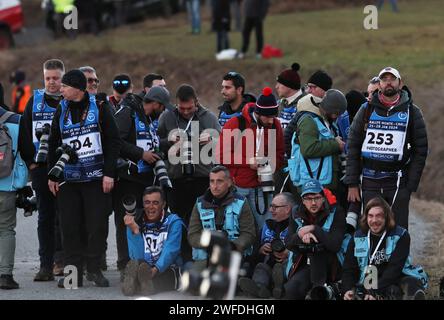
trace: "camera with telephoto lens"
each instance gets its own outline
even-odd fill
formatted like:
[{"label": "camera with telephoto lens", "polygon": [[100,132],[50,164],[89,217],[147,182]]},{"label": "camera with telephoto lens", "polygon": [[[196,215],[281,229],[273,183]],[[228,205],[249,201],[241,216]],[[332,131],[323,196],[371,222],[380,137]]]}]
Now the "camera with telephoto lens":
[{"label": "camera with telephoto lens", "polygon": [[311,289],[306,299],[309,300],[339,300],[340,296],[340,292],[339,289],[336,284],[328,285],[327,284],[323,286],[316,286]]},{"label": "camera with telephoto lens", "polygon": [[37,210],[37,200],[31,187],[29,186],[25,186],[27,187],[22,188],[17,191],[16,198],[16,207],[18,208],[22,208],[24,211],[24,215],[25,217],[32,216],[33,212]]},{"label": "camera with telephoto lens", "polygon": [[312,240],[309,244],[303,243],[296,244],[296,251],[301,254],[313,254],[317,253],[322,252],[325,250],[325,246],[323,244],[319,243],[314,243]]},{"label": "camera with telephoto lens", "polygon": [[154,173],[156,177],[156,178],[159,182],[160,187],[164,189],[172,189],[172,184],[170,179],[169,179],[165,163],[163,160],[164,159],[164,155],[161,151],[156,151],[155,154],[156,154],[161,158],[155,162],[154,167]]},{"label": "camera with telephoto lens", "polygon": [[50,128],[50,124],[46,123],[42,127],[38,128],[35,130],[35,134],[40,143],[39,148],[36,155],[36,163],[46,163],[49,146],[48,140],[49,142]]},{"label": "camera with telephoto lens", "polygon": [[280,238],[276,238],[271,241],[271,248],[273,252],[281,253],[282,252],[286,249],[285,245]]},{"label": "camera with telephoto lens", "polygon": [[136,198],[134,195],[125,195],[122,199],[122,204],[125,209],[126,213],[130,215],[134,216],[136,212],[136,207],[137,203]]},{"label": "camera with telephoto lens", "polygon": [[191,134],[187,132],[187,141],[185,141],[183,147],[185,159],[182,162],[182,174],[185,176],[190,177],[194,175],[195,171],[195,166],[193,163],[193,156],[192,143]]},{"label": "camera with telephoto lens", "polygon": [[275,190],[273,179],[273,171],[271,165],[266,161],[262,163],[259,162],[262,161],[258,158],[258,168],[257,170],[261,188],[264,193],[273,193]]},{"label": "camera with telephoto lens", "polygon": [[182,291],[186,291],[196,295],[213,299],[225,299],[229,300],[233,299],[236,290],[237,278],[239,273],[242,257],[241,253],[232,250],[231,242],[227,239],[227,234],[223,232],[204,230],[200,240],[200,244],[203,248],[207,248],[210,256],[208,263],[208,268],[200,272],[194,269],[184,272],[181,281]]},{"label": "camera with telephoto lens", "polygon": [[67,163],[72,164],[77,162],[78,160],[78,156],[76,152],[73,148],[66,144],[62,144],[61,146],[57,148],[56,153],[57,156],[59,156],[59,160],[57,162],[48,174],[51,180],[55,181],[60,180],[62,179],[65,166]]}]

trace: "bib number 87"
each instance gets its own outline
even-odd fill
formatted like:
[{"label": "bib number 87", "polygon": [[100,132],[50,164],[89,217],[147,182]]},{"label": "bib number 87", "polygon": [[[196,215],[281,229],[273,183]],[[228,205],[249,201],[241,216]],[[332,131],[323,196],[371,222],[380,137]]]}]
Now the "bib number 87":
[{"label": "bib number 87", "polygon": [[388,145],[392,145],[394,141],[393,140],[394,137],[393,134],[389,133],[378,133],[376,134],[372,132],[368,132],[368,136],[371,138],[368,140],[368,144],[374,144],[381,145],[383,144]]}]

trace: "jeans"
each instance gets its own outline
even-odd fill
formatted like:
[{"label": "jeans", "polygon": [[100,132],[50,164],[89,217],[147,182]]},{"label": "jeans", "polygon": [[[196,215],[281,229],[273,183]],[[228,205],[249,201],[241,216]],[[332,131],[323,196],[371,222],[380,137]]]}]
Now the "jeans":
[{"label": "jeans", "polygon": [[191,21],[192,33],[200,33],[201,27],[200,6],[200,0],[188,0],[186,4],[187,8],[188,16],[189,20]]},{"label": "jeans", "polygon": [[14,264],[14,260],[16,243],[15,231],[16,223],[16,208],[15,204],[16,196],[16,192],[6,192],[0,191],[0,275],[12,275],[12,272]]},{"label": "jeans", "polygon": [[[264,224],[267,219],[271,219],[271,213],[269,210],[269,206],[271,205],[272,197],[272,193],[268,193],[265,198],[261,188],[260,187],[254,188],[246,188],[236,187],[239,194],[240,194],[247,198],[249,204],[255,218],[257,226],[257,230],[259,237],[262,228]],[[264,199],[266,199],[267,204],[266,205]]]},{"label": "jeans", "polygon": [[32,182],[32,186],[35,191],[37,200],[38,218],[37,232],[38,234],[39,245],[40,267],[48,270],[52,270],[54,259],[56,239],[55,240],[56,234],[56,206],[55,199],[48,186],[47,169],[46,167],[38,167],[31,171]]}]

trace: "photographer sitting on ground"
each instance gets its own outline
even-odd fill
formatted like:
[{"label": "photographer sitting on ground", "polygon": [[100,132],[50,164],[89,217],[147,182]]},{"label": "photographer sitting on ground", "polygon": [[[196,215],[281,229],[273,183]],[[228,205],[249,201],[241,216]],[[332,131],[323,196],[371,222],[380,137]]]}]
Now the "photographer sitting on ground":
[{"label": "photographer sitting on ground", "polygon": [[[413,266],[409,255],[410,245],[410,235],[406,229],[396,225],[393,212],[387,202],[380,197],[376,197],[368,202],[360,222],[360,229],[354,235],[353,240],[349,243],[343,268],[342,289],[344,293],[344,300],[363,299],[367,300],[384,299],[404,299],[425,300],[424,290],[427,286],[427,276],[420,266]],[[364,291],[364,297],[356,296],[356,288],[369,282],[373,288]],[[370,277],[376,276],[375,281],[366,281],[366,274]],[[366,270],[369,265],[373,266],[377,270]]]},{"label": "photographer sitting on ground", "polygon": [[273,282],[273,295],[277,300],[281,297],[284,278],[284,266],[287,260],[289,252],[285,247],[285,239],[288,233],[289,218],[295,203],[294,196],[290,193],[285,192],[276,195],[273,199],[270,207],[272,218],[266,220],[261,233],[261,239],[259,251],[261,262],[256,265],[252,278],[243,277],[239,279],[239,286],[244,292],[256,297],[267,298],[271,296],[269,288]]},{"label": "photographer sitting on ground", "polygon": [[312,287],[323,286],[336,280],[336,272],[338,264],[336,254],[340,251],[345,232],[345,217],[343,209],[335,204],[335,199],[331,198],[331,194],[324,191],[319,181],[312,179],[302,184],[302,204],[297,211],[294,218],[294,223],[290,223],[287,240],[287,248],[293,252],[289,255],[286,273],[289,280],[284,285],[285,299],[304,299]]},{"label": "photographer sitting on ground", "polygon": [[125,268],[122,289],[123,294],[128,295],[132,295],[139,293],[146,295],[156,292],[174,290],[179,282],[179,269],[182,264],[182,258],[180,257],[183,222],[176,214],[166,211],[166,200],[164,191],[160,187],[152,186],[145,189],[143,196],[143,210],[127,212],[124,218],[125,225],[127,226],[127,236],[130,260]]}]

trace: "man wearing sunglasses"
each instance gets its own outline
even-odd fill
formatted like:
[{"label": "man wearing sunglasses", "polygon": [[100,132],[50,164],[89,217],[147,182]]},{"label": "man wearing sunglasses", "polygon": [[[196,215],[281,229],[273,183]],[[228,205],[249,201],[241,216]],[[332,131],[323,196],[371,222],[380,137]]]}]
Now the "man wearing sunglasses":
[{"label": "man wearing sunglasses", "polygon": [[127,93],[132,93],[133,89],[133,84],[132,86],[131,78],[126,74],[120,74],[116,76],[115,76],[112,83],[113,93],[112,95],[108,97],[109,102],[110,102],[113,107],[115,112],[119,109],[119,105],[124,98],[129,94]]},{"label": "man wearing sunglasses", "polygon": [[[343,209],[337,205],[334,197],[329,192],[325,191],[319,181],[313,179],[307,181],[302,187],[302,204],[292,216],[288,231],[287,242],[287,247],[291,252],[289,256],[286,271],[287,281],[284,285],[284,298],[300,300],[305,298],[311,288],[324,285],[336,281],[336,272],[340,262],[342,263],[346,248],[347,240],[343,244],[345,232],[345,217]],[[338,255],[341,251],[342,255]]]},{"label": "man wearing sunglasses", "polygon": [[409,204],[411,193],[417,190],[425,164],[428,153],[428,144],[427,131],[421,110],[413,104],[411,92],[403,84],[399,71],[391,67],[386,67],[379,72],[380,90],[374,93],[370,102],[363,105],[357,113],[351,126],[348,138],[348,154],[346,172],[344,183],[348,185],[348,201],[353,202],[360,201],[362,196],[364,207],[369,200],[378,195],[384,198],[390,205],[395,215],[396,223],[402,227],[408,229]]}]

